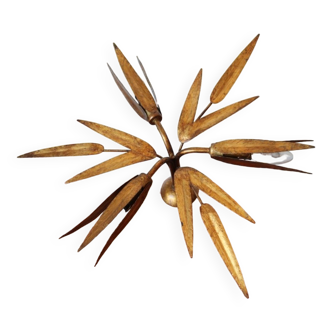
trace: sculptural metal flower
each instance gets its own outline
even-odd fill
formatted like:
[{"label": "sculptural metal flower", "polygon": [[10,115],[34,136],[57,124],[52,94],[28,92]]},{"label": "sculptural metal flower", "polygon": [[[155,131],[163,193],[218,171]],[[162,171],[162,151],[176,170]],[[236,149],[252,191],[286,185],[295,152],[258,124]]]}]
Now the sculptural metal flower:
[{"label": "sculptural metal flower", "polygon": [[233,139],[214,143],[209,147],[192,147],[184,149],[184,144],[242,109],[259,97],[252,97],[224,107],[207,115],[204,115],[212,105],[220,102],[224,99],[242,71],[254,48],[258,39],[258,34],[234,61],[222,76],[211,93],[209,104],[195,120],[202,79],[202,68],[198,73],[190,89],[182,110],[178,125],[178,137],[181,144],[179,150],[176,154],[161,123],[162,117],[155,93],[142,63],[138,60],[151,91],[147,87],[117,46],[114,46],[119,63],[134,95],[131,95],[108,65],[115,82],[130,105],[140,117],[150,124],[155,125],[160,133],[168,153],[166,157],[157,154],[151,145],[140,139],[122,131],[89,121],[77,120],[87,127],[127,148],[125,149],[105,149],[102,145],[95,143],[72,144],[39,150],[19,156],[21,158],[92,155],[104,152],[124,152],[119,155],[80,173],[66,181],[69,183],[84,179],[137,163],[156,158],[160,158],[147,173],[140,174],[129,180],[117,189],[85,219],[62,237],[69,235],[100,217],[80,245],[79,252],[109,225],[124,208],[127,213],[111,236],[97,259],[97,263],[111,244],[137,212],[144,201],[152,184],[152,177],[162,165],[167,164],[170,171],[170,177],[163,183],[161,191],[163,200],[170,206],[177,207],[184,237],[190,257],[193,257],[193,226],[192,203],[197,197],[201,205],[200,210],[202,219],[219,253],[242,292],[248,298],[248,293],[240,267],[221,220],[212,206],[203,202],[199,194],[200,190],[235,213],[253,223],[256,223],[241,206],[221,188],[205,175],[193,168],[180,166],[180,158],[189,153],[206,153],[216,160],[232,164],[251,167],[266,168],[307,173],[302,171],[281,166],[251,160],[252,154],[259,153],[274,153],[313,148],[302,141],[277,141],[246,139]]}]

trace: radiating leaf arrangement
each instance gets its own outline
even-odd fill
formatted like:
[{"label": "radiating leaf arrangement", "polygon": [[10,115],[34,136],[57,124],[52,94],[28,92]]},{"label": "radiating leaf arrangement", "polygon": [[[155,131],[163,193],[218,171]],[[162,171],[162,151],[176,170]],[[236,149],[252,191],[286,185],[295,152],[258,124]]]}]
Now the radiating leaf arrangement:
[{"label": "radiating leaf arrangement", "polygon": [[202,68],[198,73],[190,89],[182,110],[178,125],[178,137],[181,144],[179,150],[176,154],[161,123],[162,116],[153,87],[140,60],[138,61],[151,92],[117,46],[113,44],[121,68],[133,93],[133,96],[116,76],[112,68],[108,65],[115,82],[130,105],[139,116],[158,129],[169,155],[164,157],[156,153],[152,146],[143,140],[119,130],[89,121],[77,120],[82,124],[126,148],[127,149],[106,149],[99,143],[85,143],[65,145],[39,150],[19,156],[19,158],[73,156],[93,155],[105,152],[118,152],[122,153],[72,177],[65,183],[70,183],[98,175],[137,163],[157,158],[159,159],[148,172],[137,175],[118,188],[85,219],[62,237],[69,235],[100,217],[93,226],[82,243],[78,251],[82,250],[106,228],[121,211],[125,209],[126,215],[110,237],[97,260],[96,265],[111,244],[127,225],[142,205],[152,184],[152,177],[163,164],[169,165],[170,176],[163,184],[161,192],[163,200],[169,205],[177,207],[185,241],[190,257],[193,257],[193,217],[192,208],[193,202],[197,198],[200,204],[201,217],[213,242],[225,264],[244,295],[248,298],[248,293],[240,267],[223,225],[217,213],[211,205],[204,203],[199,195],[200,190],[241,217],[253,223],[256,223],[241,206],[221,188],[205,175],[193,168],[180,166],[180,158],[189,153],[206,153],[216,160],[242,166],[275,169],[307,173],[299,170],[251,160],[254,153],[276,153],[313,148],[311,145],[303,144],[304,140],[292,141],[275,141],[255,139],[238,139],[226,140],[214,143],[209,147],[192,147],[183,149],[184,144],[244,108],[259,97],[255,96],[224,107],[209,114],[204,115],[212,105],[221,102],[226,96],[242,71],[258,40],[258,34],[232,63],[216,84],[210,96],[210,103],[195,120],[202,80]]}]

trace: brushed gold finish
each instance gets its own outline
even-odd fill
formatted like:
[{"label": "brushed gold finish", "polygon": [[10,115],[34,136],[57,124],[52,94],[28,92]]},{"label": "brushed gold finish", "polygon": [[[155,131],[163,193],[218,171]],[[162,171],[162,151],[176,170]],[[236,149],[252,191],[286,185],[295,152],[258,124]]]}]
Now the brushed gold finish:
[{"label": "brushed gold finish", "polygon": [[[141,118],[157,129],[168,155],[164,156],[157,153],[150,143],[139,137],[123,130],[93,121],[81,119],[76,121],[126,149],[108,149],[99,143],[74,143],[45,148],[18,155],[16,159],[35,158],[73,157],[109,153],[118,153],[118,155],[103,161],[73,176],[65,182],[67,184],[87,179],[138,163],[158,158],[146,173],[140,173],[123,183],[110,195],[97,208],[78,224],[57,238],[61,240],[71,235],[91,223],[95,222],[77,250],[78,253],[91,244],[98,235],[110,225],[121,212],[125,212],[125,216],[114,229],[94,262],[94,268],[98,265],[110,247],[135,216],[144,203],[153,185],[154,177],[163,166],[167,165],[170,175],[163,183],[160,189],[160,196],[166,204],[177,209],[184,242],[190,259],[194,259],[195,249],[194,204],[198,200],[200,216],[217,251],[246,300],[251,299],[241,266],[226,229],[218,213],[212,205],[205,202],[199,193],[204,193],[218,203],[253,225],[258,223],[235,198],[206,174],[194,167],[181,165],[183,157],[193,154],[205,154],[220,162],[244,167],[270,169],[314,176],[314,172],[302,170],[281,165],[275,165],[251,160],[252,154],[291,151],[314,150],[318,147],[309,143],[315,142],[315,138],[308,138],[280,141],[257,139],[236,138],[211,143],[208,147],[182,146],[263,97],[259,94],[238,101],[209,113],[211,106],[218,104],[226,98],[242,73],[254,51],[261,36],[260,31],[238,55],[220,78],[211,92],[208,104],[197,117],[197,114],[203,82],[204,71],[202,66],[198,71],[190,87],[181,111],[177,127],[177,134],[180,147],[176,153],[162,122],[163,118],[154,87],[140,57],[136,56],[145,80],[143,80],[117,44],[112,43],[118,62],[133,95],[129,91],[117,76],[110,65],[106,63],[108,69],[121,93],[132,108]],[[158,219],[159,207],[153,206],[154,211],[149,214],[149,218]],[[157,232],[164,227],[158,223],[156,227],[161,227]]]},{"label": "brushed gold finish", "polygon": [[71,157],[94,156],[96,156],[104,152],[104,146],[99,143],[88,142],[86,143],[76,143],[56,145],[57,146],[51,146],[44,148],[20,154],[20,155],[16,156],[17,159],[34,158],[48,158]]},{"label": "brushed gold finish", "polygon": [[245,299],[249,300],[250,296],[249,291],[241,266],[240,262],[237,256],[231,240],[229,236],[226,228],[218,213],[212,205],[207,203],[205,203],[200,205],[199,210],[200,215],[206,229],[212,241],[214,246],[217,250],[220,257],[223,261],[228,271],[236,283]]},{"label": "brushed gold finish", "polygon": [[288,151],[298,151],[313,150],[317,149],[317,146],[312,144],[294,142],[288,141],[276,140],[260,139],[256,139],[236,138],[234,139],[227,139],[222,141],[214,142],[210,144],[210,155],[215,156],[227,154],[231,155],[234,154],[249,153],[253,154],[258,153],[279,152]]}]

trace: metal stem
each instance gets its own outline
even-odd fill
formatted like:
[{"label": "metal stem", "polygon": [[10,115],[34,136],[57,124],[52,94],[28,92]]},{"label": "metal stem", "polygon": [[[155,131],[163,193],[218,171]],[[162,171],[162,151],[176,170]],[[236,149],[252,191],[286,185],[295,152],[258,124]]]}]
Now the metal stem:
[{"label": "metal stem", "polygon": [[147,174],[152,178],[154,177],[154,176],[159,170],[167,161],[168,158],[164,157],[155,162],[148,172]]},{"label": "metal stem", "polygon": [[104,152],[128,152],[131,150],[119,149],[104,149],[103,153]]},{"label": "metal stem", "polygon": [[179,151],[175,157],[175,158],[179,159],[181,157],[186,154],[193,153],[208,153],[210,152],[210,148],[192,147],[190,148],[189,148]]},{"label": "metal stem", "polygon": [[196,119],[196,120],[198,119],[206,113],[213,104],[210,102],[205,106],[205,107],[203,111],[200,113]]},{"label": "metal stem", "polygon": [[161,138],[167,151],[168,157],[172,158],[175,155],[174,152],[171,142],[169,139],[165,129],[163,125],[160,120],[154,118],[153,123],[156,127]]}]

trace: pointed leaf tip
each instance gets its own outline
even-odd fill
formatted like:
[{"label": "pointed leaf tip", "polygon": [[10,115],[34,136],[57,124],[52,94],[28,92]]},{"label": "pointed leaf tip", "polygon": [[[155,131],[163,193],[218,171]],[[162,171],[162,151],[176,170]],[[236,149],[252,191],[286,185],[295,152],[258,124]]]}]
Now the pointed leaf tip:
[{"label": "pointed leaf tip", "polygon": [[299,143],[295,142],[281,141],[261,140],[257,139],[233,139],[231,140],[227,140],[211,144],[211,148],[210,151],[212,156],[219,156],[225,154],[231,154],[254,153],[271,153],[288,151],[308,149],[314,146]]},{"label": "pointed leaf tip", "polygon": [[234,84],[241,73],[249,58],[256,44],[259,37],[259,33],[245,48],[238,56],[228,68],[222,76],[214,88],[210,96],[210,101],[214,104],[218,103],[224,99]]},{"label": "pointed leaf tip", "polygon": [[108,172],[137,163],[152,159],[148,157],[141,154],[130,151],[123,154],[117,156],[90,168],[78,174],[65,182],[69,183],[81,180],[102,174]]},{"label": "pointed leaf tip", "polygon": [[119,130],[100,124],[88,121],[78,120],[81,123],[100,134],[128,148],[132,150],[138,154],[140,154],[150,159],[156,158],[156,153],[150,144],[134,136]]},{"label": "pointed leaf tip", "polygon": [[75,156],[94,155],[102,153],[104,151],[104,147],[100,144],[94,143],[80,143],[76,144],[72,144],[64,145],[48,148],[42,149],[27,153],[18,157],[19,158],[31,158],[52,157],[60,157]]},{"label": "pointed leaf tip", "polygon": [[179,136],[180,141],[184,143],[185,142],[197,136],[212,127],[226,119],[247,106],[257,99],[258,95],[235,103],[227,106],[210,114],[198,119],[192,124],[188,123],[184,128]]},{"label": "pointed leaf tip", "polygon": [[221,188],[210,179],[202,173],[197,170],[193,168],[187,167],[183,167],[182,170],[188,173],[190,177],[191,184],[195,186],[220,203],[237,214],[250,222],[255,223],[255,222],[241,206],[230,196]]},{"label": "pointed leaf tip", "polygon": [[92,228],[84,240],[79,249],[79,251],[89,244],[92,240],[102,232],[113,220],[121,211],[133,198],[147,183],[151,181],[151,177],[143,173],[129,181],[118,194],[100,217],[96,223]]},{"label": "pointed leaf tip", "polygon": [[193,221],[192,204],[191,193],[190,178],[186,168],[180,168],[175,172],[174,179],[174,183],[175,191],[177,199],[177,206],[180,219],[182,226],[182,230],[188,251],[191,258],[193,257]]},{"label": "pointed leaf tip", "polygon": [[112,234],[102,250],[95,264],[95,266],[96,266],[102,257],[113,242],[124,229],[135,215],[140,208],[144,201],[149,191],[152,184],[152,179],[150,179],[150,181],[144,186],[143,190],[139,193],[139,197],[136,199],[128,213],[126,215]]},{"label": "pointed leaf tip", "polygon": [[109,64],[107,64],[113,78],[116,84],[123,95],[132,108],[133,108],[138,115],[145,120],[147,120],[147,115],[145,111],[142,107],[137,101],[127,90],[118,78],[112,69]]},{"label": "pointed leaf tip", "polygon": [[147,114],[148,120],[150,124],[154,124],[154,120],[162,121],[162,116],[154,99],[147,87],[126,58],[119,48],[116,48],[115,51],[121,68],[135,96]]},{"label": "pointed leaf tip", "polygon": [[212,240],[216,248],[233,278],[243,293],[245,297],[249,297],[243,276],[238,262],[230,241],[228,237],[225,229],[217,213],[211,205],[207,204],[202,204],[200,208],[201,217]]},{"label": "pointed leaf tip", "polygon": [[194,121],[196,113],[198,103],[201,89],[202,75],[202,70],[201,68],[196,76],[194,81],[191,86],[185,101],[180,117],[178,124],[178,137],[181,143],[184,143],[192,138],[191,132],[194,125]]}]

